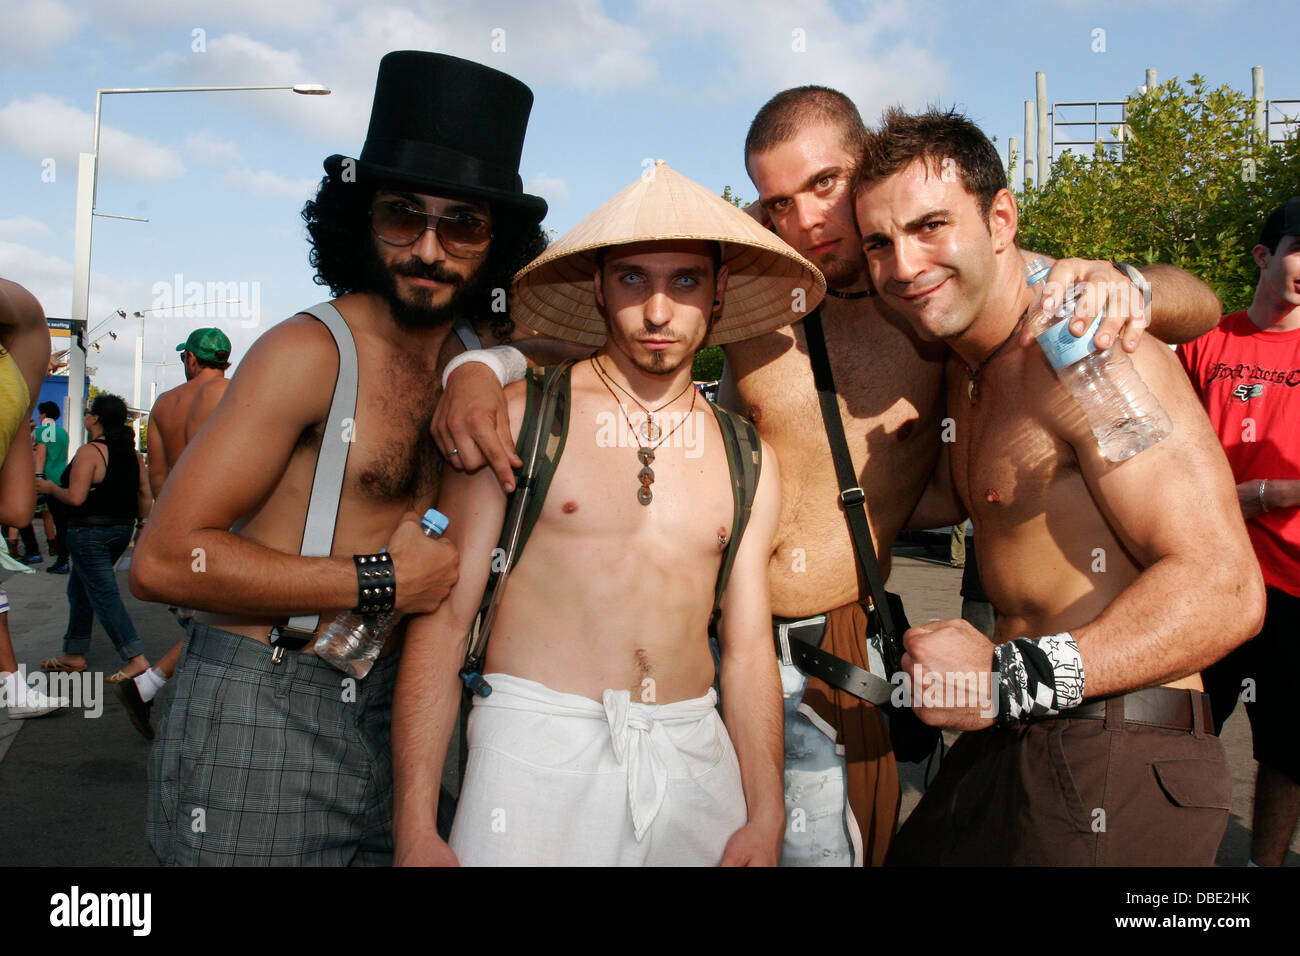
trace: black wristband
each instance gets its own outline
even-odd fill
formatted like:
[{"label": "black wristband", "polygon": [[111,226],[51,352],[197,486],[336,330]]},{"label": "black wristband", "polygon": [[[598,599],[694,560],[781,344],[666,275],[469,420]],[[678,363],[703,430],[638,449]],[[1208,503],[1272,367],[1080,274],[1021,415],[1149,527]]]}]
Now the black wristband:
[{"label": "black wristband", "polygon": [[396,587],[395,569],[390,555],[385,552],[367,555],[353,555],[357,575],[359,596],[357,607],[352,608],[354,613],[365,616],[370,616],[394,610]]}]

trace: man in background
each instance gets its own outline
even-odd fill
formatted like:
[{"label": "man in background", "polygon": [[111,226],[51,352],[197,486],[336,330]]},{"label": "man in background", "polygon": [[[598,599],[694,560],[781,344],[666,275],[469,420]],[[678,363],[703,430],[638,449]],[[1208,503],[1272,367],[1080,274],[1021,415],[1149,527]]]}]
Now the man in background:
[{"label": "man in background", "polygon": [[1300,668],[1300,469],[1300,197],[1293,197],[1270,214],[1252,254],[1261,272],[1254,298],[1249,308],[1225,317],[1216,329],[1179,348],[1178,354],[1227,454],[1246,527],[1266,583],[1267,612],[1260,634],[1207,670],[1204,676],[1217,728],[1221,729],[1240,697],[1246,702],[1258,764],[1251,843],[1251,865],[1281,866],[1300,815],[1300,753],[1291,731],[1291,681]]},{"label": "man in background", "polygon": [[[224,332],[214,326],[195,330],[178,346],[187,382],[158,396],[149,415],[148,478],[155,501],[161,493],[165,481],[186,447],[216,407],[229,384],[225,374],[230,365],[231,344]],[[130,680],[114,683],[114,690],[127,711],[133,725],[147,739],[154,739],[151,717],[152,701],[172,675],[184,645],[183,637],[152,667]],[[191,616],[187,609],[172,608],[183,627]]]}]

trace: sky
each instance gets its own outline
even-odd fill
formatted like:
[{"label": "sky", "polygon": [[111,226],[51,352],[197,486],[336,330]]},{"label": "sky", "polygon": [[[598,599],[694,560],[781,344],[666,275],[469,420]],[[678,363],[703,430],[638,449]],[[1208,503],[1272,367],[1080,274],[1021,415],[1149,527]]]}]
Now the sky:
[{"label": "sky", "polygon": [[[1043,70],[1049,102],[1123,100],[1154,67],[1161,82],[1194,74],[1249,92],[1252,66],[1263,66],[1267,98],[1300,100],[1294,0],[1039,0],[657,0],[653,2],[478,0],[472,3],[224,0],[220,3],[174,0],[5,0],[0,17],[0,274],[31,289],[51,317],[67,317],[71,310],[78,153],[91,149],[96,88],[322,83],[330,96],[302,96],[286,91],[111,95],[103,98],[97,212],[149,220],[94,219],[89,323],[101,349],[88,357],[93,384],[132,400],[135,338],[144,332],[143,400],[185,380],[175,348],[197,326],[220,325],[232,339],[236,363],[262,331],[329,294],[314,283],[300,211],[322,175],[321,161],[330,154],[360,155],[380,57],[395,48],[440,51],[479,61],[523,79],[536,95],[520,167],[525,187],[551,204],[544,226],[560,236],[657,158],[719,193],[728,185],[746,202],[756,197],[743,166],[743,139],[755,111],[779,90],[812,82],[838,88],[853,98],[869,125],[890,105],[958,107],[993,137],[1005,158],[1009,137],[1022,137],[1025,100],[1034,98],[1035,71]],[[201,284],[208,306],[167,311]]]}]

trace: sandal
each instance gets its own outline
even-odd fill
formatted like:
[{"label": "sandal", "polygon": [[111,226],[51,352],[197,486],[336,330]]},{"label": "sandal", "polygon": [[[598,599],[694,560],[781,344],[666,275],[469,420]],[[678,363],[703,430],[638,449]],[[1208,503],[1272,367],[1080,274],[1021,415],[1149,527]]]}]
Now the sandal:
[{"label": "sandal", "polygon": [[84,672],[87,668],[85,664],[77,665],[73,665],[69,664],[60,658],[52,658],[42,662],[40,666],[42,670],[49,672],[72,673],[79,673]]},{"label": "sandal", "polygon": [[107,683],[114,684],[133,680],[148,670],[148,666],[135,674],[127,674],[121,669],[106,677],[105,679]]}]

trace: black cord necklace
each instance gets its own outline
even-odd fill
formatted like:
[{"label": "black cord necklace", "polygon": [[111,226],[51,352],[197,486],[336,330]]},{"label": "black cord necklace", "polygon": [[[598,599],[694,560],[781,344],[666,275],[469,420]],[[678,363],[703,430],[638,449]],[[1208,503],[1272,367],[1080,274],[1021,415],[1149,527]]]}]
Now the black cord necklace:
[{"label": "black cord necklace", "polygon": [[660,426],[654,419],[655,414],[677,401],[694,383],[690,381],[678,394],[657,408],[649,409],[611,377],[604,369],[597,356],[592,356],[593,365],[602,381],[611,383],[636,404],[646,415],[646,421],[641,423],[636,430],[639,434],[642,441],[653,441],[659,438],[662,430]]},{"label": "black cord necklace", "polygon": [[969,379],[968,386],[968,394],[971,405],[975,405],[978,395],[978,378],[987,366],[1018,333],[1028,314],[1027,308],[1016,323],[1011,332],[994,350],[975,366],[965,364]]},{"label": "black cord necklace", "polygon": [[844,300],[855,300],[870,297],[874,295],[874,291],[870,288],[854,292],[842,292],[828,287],[826,290],[827,295]]}]

